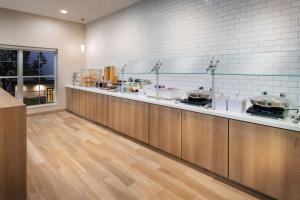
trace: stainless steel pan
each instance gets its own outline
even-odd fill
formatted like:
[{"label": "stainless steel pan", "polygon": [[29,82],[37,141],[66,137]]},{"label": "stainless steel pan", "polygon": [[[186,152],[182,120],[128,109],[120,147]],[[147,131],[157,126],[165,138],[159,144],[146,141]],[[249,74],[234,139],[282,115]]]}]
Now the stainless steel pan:
[{"label": "stainless steel pan", "polygon": [[266,92],[265,91],[262,95],[254,97],[251,97],[250,100],[252,104],[258,106],[266,108],[275,108],[287,109],[289,106],[288,100],[286,99],[284,94],[280,94],[280,96],[279,97],[266,94],[268,93]]},{"label": "stainless steel pan", "polygon": [[188,95],[189,100],[194,101],[201,101],[211,99],[211,92],[203,89],[203,87],[199,88],[198,90],[194,90],[187,92],[187,97]]}]

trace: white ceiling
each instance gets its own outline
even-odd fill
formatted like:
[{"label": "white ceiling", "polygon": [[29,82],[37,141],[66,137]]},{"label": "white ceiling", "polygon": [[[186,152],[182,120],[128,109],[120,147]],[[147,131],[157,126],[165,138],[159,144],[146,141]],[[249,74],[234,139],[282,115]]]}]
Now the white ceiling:
[{"label": "white ceiling", "polygon": [[[0,0],[0,7],[20,11],[50,17],[76,22],[83,23],[87,23],[104,16],[122,9],[141,1],[142,0]],[[64,15],[60,13],[60,9],[64,9],[68,11],[68,14]],[[80,20],[84,17],[84,21]]]}]

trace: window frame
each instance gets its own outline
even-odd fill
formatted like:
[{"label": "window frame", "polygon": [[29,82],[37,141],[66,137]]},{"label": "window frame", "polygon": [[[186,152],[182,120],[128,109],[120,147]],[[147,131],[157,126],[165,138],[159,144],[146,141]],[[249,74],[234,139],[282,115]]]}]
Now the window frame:
[{"label": "window frame", "polygon": [[[0,50],[16,50],[17,52],[17,76],[0,76],[0,78],[7,79],[13,78],[17,79],[17,83],[18,85],[17,90],[15,93],[15,98],[23,102],[24,98],[23,88],[24,84],[24,79],[27,78],[53,78],[54,80],[54,101],[53,103],[39,104],[35,105],[27,106],[27,108],[37,108],[42,107],[53,106],[57,105],[57,73],[58,53],[58,49],[44,48],[32,47],[18,46],[8,45],[4,45],[0,44]],[[23,73],[23,51],[32,51],[49,52],[54,53],[54,71],[53,75],[33,76],[24,76]]]}]

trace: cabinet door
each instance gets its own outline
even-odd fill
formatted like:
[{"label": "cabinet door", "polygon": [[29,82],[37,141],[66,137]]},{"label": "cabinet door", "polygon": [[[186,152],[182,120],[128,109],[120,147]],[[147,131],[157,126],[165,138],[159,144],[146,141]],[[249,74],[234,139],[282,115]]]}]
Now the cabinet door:
[{"label": "cabinet door", "polygon": [[72,89],[70,88],[66,88],[66,109],[69,111],[71,111],[71,109],[72,105],[71,107],[72,101]]},{"label": "cabinet door", "polygon": [[191,112],[183,111],[182,132],[182,158],[190,162],[208,170],[223,176],[226,177],[228,176],[228,119],[224,118],[201,114]]},{"label": "cabinet door", "polygon": [[109,96],[108,97],[108,126],[113,129],[121,133],[125,133],[125,100],[120,98]]},{"label": "cabinet door", "polygon": [[79,114],[80,108],[79,110],[79,105],[80,99],[79,99],[80,97],[79,92],[81,91],[73,89],[72,90],[72,106],[71,111],[77,114]]},{"label": "cabinet door", "polygon": [[150,105],[150,143],[151,145],[178,157],[181,157],[181,110],[162,106],[154,105]]},{"label": "cabinet door", "polygon": [[145,143],[149,143],[149,104],[141,102],[127,100],[126,103],[126,135],[127,135]]},{"label": "cabinet door", "polygon": [[76,103],[75,98],[75,90],[70,88],[66,91],[68,91],[67,94],[68,98],[67,100],[67,104],[69,104],[69,106],[67,106],[69,110],[69,111],[74,112],[75,112],[75,107]]},{"label": "cabinet door", "polygon": [[108,113],[108,99],[106,95],[96,94],[96,100],[94,109],[95,111],[93,122],[94,121],[98,123],[103,125],[107,125]]},{"label": "cabinet door", "polygon": [[298,141],[300,137],[299,133],[265,126],[238,121],[230,120],[230,127],[229,142],[230,146],[229,151],[229,178],[234,181],[271,196],[275,198],[282,199],[296,200],[300,198],[300,153]]},{"label": "cabinet door", "polygon": [[293,140],[293,141],[296,152],[294,157],[293,160],[295,160],[295,166],[292,167],[293,174],[294,180],[292,185],[293,189],[291,190],[293,190],[291,199],[296,200],[294,199],[299,199],[300,195],[300,189],[299,191],[300,185],[300,137],[299,132],[292,134]]},{"label": "cabinet door", "polygon": [[84,104],[84,117],[90,120],[92,120],[94,121],[97,110],[97,104],[96,106],[97,100],[97,94],[95,93],[89,92],[85,92],[84,99],[85,97]]},{"label": "cabinet door", "polygon": [[79,91],[79,115],[85,117],[86,115],[86,109],[87,101],[86,103],[87,97],[86,99],[87,92],[79,90],[78,93]]},{"label": "cabinet door", "polygon": [[88,92],[82,91],[80,91],[80,114],[81,116],[86,118],[88,114],[87,111],[88,111],[87,106],[88,108]]}]

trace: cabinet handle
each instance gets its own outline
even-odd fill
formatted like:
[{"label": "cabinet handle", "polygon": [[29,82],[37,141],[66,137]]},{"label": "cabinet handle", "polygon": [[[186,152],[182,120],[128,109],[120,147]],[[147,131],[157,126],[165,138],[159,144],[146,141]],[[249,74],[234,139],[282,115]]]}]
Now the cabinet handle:
[{"label": "cabinet handle", "polygon": [[292,139],[294,140],[294,147],[297,147],[298,139],[296,136]]}]

